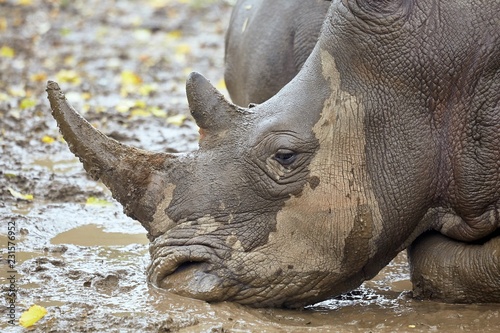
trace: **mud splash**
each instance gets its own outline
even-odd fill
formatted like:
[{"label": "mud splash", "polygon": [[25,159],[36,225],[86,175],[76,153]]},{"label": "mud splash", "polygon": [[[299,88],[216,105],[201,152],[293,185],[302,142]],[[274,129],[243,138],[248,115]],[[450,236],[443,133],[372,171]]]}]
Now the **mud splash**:
[{"label": "mud splash", "polygon": [[[91,181],[60,137],[49,110],[44,91],[46,79],[63,78],[68,98],[97,127],[109,135],[125,143],[155,151],[189,151],[197,148],[197,128],[189,118],[184,89],[185,78],[192,69],[202,72],[216,84],[222,77],[223,37],[231,8],[226,1],[170,0],[126,1],[12,1],[0,1],[0,185],[0,248],[2,252],[0,283],[2,294],[0,305],[0,332],[25,332],[17,323],[20,314],[33,304],[45,306],[49,312],[29,332],[454,332],[461,331],[498,332],[500,321],[500,305],[454,305],[415,301],[409,297],[410,285],[405,257],[403,253],[376,277],[352,293],[296,311],[271,309],[253,309],[230,303],[211,304],[177,296],[149,286],[144,273],[150,260],[144,231],[138,223],[126,217],[101,184]],[[127,75],[135,74],[143,80],[136,89],[157,89],[145,96],[128,91],[119,83],[125,69]],[[16,273],[16,325],[8,324],[10,276],[13,269]],[[8,266],[8,225],[15,225],[14,236],[16,262],[13,268]],[[178,115],[176,122],[166,120]],[[17,199],[9,189],[22,196]]]}]

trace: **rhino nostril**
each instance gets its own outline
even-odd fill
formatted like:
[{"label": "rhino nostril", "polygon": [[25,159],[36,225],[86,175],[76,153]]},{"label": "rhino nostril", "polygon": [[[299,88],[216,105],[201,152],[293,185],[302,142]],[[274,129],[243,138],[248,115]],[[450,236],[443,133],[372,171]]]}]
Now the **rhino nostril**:
[{"label": "rhino nostril", "polygon": [[193,261],[190,260],[183,262],[177,266],[174,271],[170,274],[169,275],[180,273],[189,269],[194,269],[201,268],[203,261]]}]

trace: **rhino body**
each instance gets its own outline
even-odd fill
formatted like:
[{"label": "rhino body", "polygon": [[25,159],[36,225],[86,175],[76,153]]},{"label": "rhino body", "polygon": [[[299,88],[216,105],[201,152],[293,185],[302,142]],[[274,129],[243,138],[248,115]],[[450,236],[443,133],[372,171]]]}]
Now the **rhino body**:
[{"label": "rhino body", "polygon": [[[194,72],[186,82],[190,110],[201,131],[198,151],[182,154],[152,153],[122,145],[97,131],[70,107],[56,83],[49,82],[48,89],[52,110],[66,141],[91,175],[107,185],[128,215],[140,221],[148,232],[152,262],[147,273],[152,284],[186,296],[212,301],[231,301],[258,306],[300,307],[351,290],[373,276],[401,251],[408,247],[416,296],[452,302],[500,302],[500,1],[337,0],[332,1],[316,45],[298,74],[274,96],[253,108],[242,108],[227,101],[205,78]],[[253,102],[243,97],[237,104]]]},{"label": "rhino body", "polygon": [[297,74],[314,48],[320,33],[321,26],[325,18],[330,2],[323,0],[306,0],[300,1],[278,0],[273,1],[265,0],[239,0],[234,7],[230,21],[230,25],[226,35],[225,48],[225,79],[229,94],[233,102],[244,107],[252,103],[260,104],[273,96]]}]

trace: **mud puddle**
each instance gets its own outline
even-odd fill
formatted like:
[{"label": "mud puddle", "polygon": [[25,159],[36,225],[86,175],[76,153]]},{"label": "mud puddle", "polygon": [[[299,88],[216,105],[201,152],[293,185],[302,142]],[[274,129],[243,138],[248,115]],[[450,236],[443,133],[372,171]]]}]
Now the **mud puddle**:
[{"label": "mud puddle", "polygon": [[[403,253],[374,279],[352,293],[299,310],[254,309],[230,303],[211,304],[181,297],[148,286],[145,274],[149,260],[148,247],[144,231],[138,223],[126,217],[101,184],[91,180],[62,140],[49,110],[44,90],[46,79],[57,80],[68,94],[68,98],[94,126],[118,140],[144,149],[175,152],[192,150],[197,148],[197,128],[189,116],[184,89],[186,75],[193,70],[201,72],[222,90],[224,35],[231,9],[229,2],[220,0],[72,1],[9,0],[0,2],[0,196],[0,285],[2,292],[0,307],[0,332],[387,332],[500,332],[500,305],[451,305],[413,300],[409,296],[410,285],[405,257]],[[16,323],[20,314],[34,304],[46,307],[48,314],[30,329],[24,329]],[[9,324],[9,293],[13,274],[16,296],[14,325]],[[14,252],[16,263],[10,268],[8,260],[10,252]],[[15,226],[12,240],[8,239],[8,226]],[[14,251],[9,251],[9,240],[15,244]]]}]

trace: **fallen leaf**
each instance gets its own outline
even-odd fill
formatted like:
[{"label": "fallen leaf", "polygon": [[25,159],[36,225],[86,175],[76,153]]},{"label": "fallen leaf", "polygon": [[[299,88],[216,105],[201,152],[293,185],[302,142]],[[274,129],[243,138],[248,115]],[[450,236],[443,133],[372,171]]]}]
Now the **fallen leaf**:
[{"label": "fallen leaf", "polygon": [[121,84],[124,85],[138,85],[142,83],[142,81],[141,77],[132,71],[126,70],[121,72]]},{"label": "fallen leaf", "polygon": [[31,6],[33,4],[33,0],[19,0],[17,1],[19,5],[26,6]]},{"label": "fallen leaf", "polygon": [[57,80],[61,82],[68,83],[76,85],[79,85],[81,82],[81,78],[77,72],[73,70],[66,70],[64,69],[59,71],[56,75]]},{"label": "fallen leaf", "polygon": [[47,74],[43,72],[39,72],[41,73],[37,73],[30,76],[31,81],[38,82],[45,82],[47,79]]},{"label": "fallen leaf", "polygon": [[142,84],[139,88],[139,93],[144,96],[148,96],[152,93],[158,90],[158,85],[153,83],[151,84]]},{"label": "fallen leaf", "polygon": [[47,314],[47,310],[43,307],[38,305],[33,305],[26,311],[21,314],[19,321],[20,325],[26,328],[31,326],[41,319],[42,318]]},{"label": "fallen leaf", "polygon": [[191,53],[191,47],[190,45],[185,43],[178,44],[175,48],[176,55],[185,55]]},{"label": "fallen leaf", "polygon": [[8,186],[8,190],[14,198],[22,200],[30,201],[33,200],[33,195],[31,194],[23,194],[19,192],[18,192],[13,189],[9,187]]},{"label": "fallen leaf", "polygon": [[7,29],[8,25],[8,24],[7,20],[3,17],[1,17],[0,20],[0,31],[5,31]]},{"label": "fallen leaf", "polygon": [[41,141],[46,144],[51,144],[56,141],[56,139],[50,136],[46,135],[42,137]]},{"label": "fallen leaf", "polygon": [[130,115],[136,117],[150,117],[151,115],[152,114],[145,109],[143,108],[135,108],[131,110]]},{"label": "fallen leaf", "polygon": [[166,119],[166,121],[169,125],[170,124],[178,126],[181,126],[187,118],[188,117],[182,114],[178,114],[178,115],[171,116]]},{"label": "fallen leaf", "polygon": [[120,101],[120,103],[116,106],[116,110],[121,113],[125,113],[129,111],[133,106],[134,108],[135,103],[134,101],[126,99],[124,99]]},{"label": "fallen leaf", "polygon": [[224,79],[220,79],[217,84],[216,87],[219,90],[224,90],[228,89],[226,87],[225,81]]},{"label": "fallen leaf", "polygon": [[21,100],[20,103],[19,107],[22,109],[27,109],[33,107],[37,104],[37,101],[33,99],[29,98],[25,98]]},{"label": "fallen leaf", "polygon": [[151,106],[153,107],[148,108],[148,110],[153,116],[161,118],[165,118],[167,116],[167,112],[165,110],[155,106]]},{"label": "fallen leaf", "polygon": [[92,197],[88,197],[86,201],[86,205],[101,206],[109,206],[113,204],[105,199],[102,199],[94,197],[90,196]]},{"label": "fallen leaf", "polygon": [[3,45],[0,49],[0,57],[7,58],[13,58],[15,54],[15,50],[10,47]]},{"label": "fallen leaf", "polygon": [[172,39],[174,40],[178,39],[182,37],[182,31],[180,30],[175,30],[168,32],[166,35],[168,39]]}]

